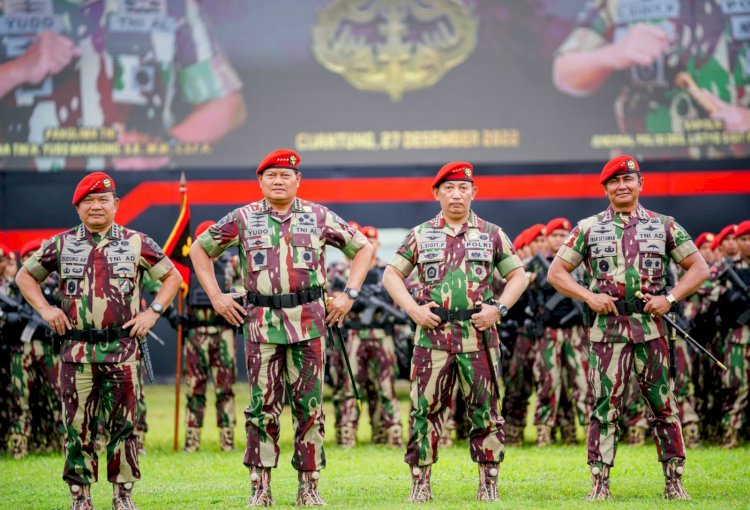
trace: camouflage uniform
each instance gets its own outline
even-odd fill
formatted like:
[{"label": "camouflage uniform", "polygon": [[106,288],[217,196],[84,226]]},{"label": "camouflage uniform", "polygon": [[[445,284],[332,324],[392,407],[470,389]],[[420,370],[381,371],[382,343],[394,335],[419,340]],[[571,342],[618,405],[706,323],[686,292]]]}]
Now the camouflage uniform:
[{"label": "camouflage uniform", "polygon": [[[472,326],[469,320],[444,322],[432,331],[418,326],[415,335],[411,377],[411,394],[412,410],[405,462],[416,470],[429,472],[430,465],[437,461],[437,447],[446,416],[444,409],[450,405],[454,385],[458,384],[464,397],[471,422],[470,449],[472,460],[483,465],[497,465],[504,457],[503,419],[497,409],[499,396],[493,387],[491,370],[497,370],[498,331],[493,327],[485,332],[489,340],[489,352],[485,349],[482,334]],[[389,263],[403,275],[408,275],[417,268],[419,284],[416,301],[421,304],[434,302],[446,310],[465,311],[476,309],[477,303],[493,299],[493,281],[495,268],[503,278],[522,265],[505,233],[497,226],[483,220],[472,211],[467,222],[456,234],[447,223],[441,212],[435,218],[412,229]]]},{"label": "camouflage uniform", "polygon": [[655,295],[664,292],[664,278],[670,256],[676,263],[698,250],[687,233],[670,217],[651,212],[639,205],[633,215],[623,218],[610,207],[603,212],[580,221],[567,238],[557,255],[575,267],[582,263],[593,278],[589,288],[596,293],[605,293],[634,308],[617,315],[597,315],[590,330],[591,349],[589,379],[595,398],[588,440],[588,460],[596,481],[608,477],[609,468],[613,465],[618,441],[617,422],[622,412],[631,371],[635,371],[641,390],[653,415],[654,436],[658,454],[670,481],[678,463],[681,472],[685,454],[684,443],[668,368],[669,358],[665,323],[642,312],[643,303],[634,296],[638,291]]},{"label": "camouflage uniform", "polygon": [[226,248],[238,245],[244,287],[249,297],[244,328],[246,359],[250,390],[250,402],[245,410],[247,441],[244,463],[258,476],[270,476],[266,469],[259,475],[256,469],[277,467],[279,455],[279,419],[286,394],[291,406],[295,432],[292,464],[299,472],[316,472],[326,466],[323,444],[325,418],[322,405],[326,329],[324,321],[326,313],[323,301],[320,297],[296,307],[289,297],[291,307],[270,306],[257,304],[253,296],[265,297],[311,292],[324,287],[326,282],[324,245],[330,245],[342,250],[347,257],[353,257],[367,242],[365,237],[324,206],[295,198],[289,212],[282,216],[273,210],[265,199],[234,210],[202,234],[197,240],[210,258],[218,257]]},{"label": "camouflage uniform", "polygon": [[[8,435],[10,431],[11,421],[11,410],[14,402],[11,392],[11,362],[12,354],[7,339],[5,318],[0,313],[0,453],[5,452],[8,442]],[[6,295],[10,295],[10,281],[0,275],[0,293]]]},{"label": "camouflage uniform", "polygon": [[[747,295],[743,295],[732,280],[727,278],[724,284],[725,289],[721,303],[722,309],[722,320],[727,321],[726,326],[729,330],[724,340],[726,348],[724,362],[728,369],[722,373],[722,381],[725,393],[722,423],[724,430],[723,447],[728,448],[736,447],[739,443],[739,433],[745,423],[746,417],[745,413],[750,395],[750,324],[747,317],[750,299]],[[741,257],[731,261],[727,260],[725,264],[732,264],[735,272],[746,286],[750,285],[750,261]]]},{"label": "camouflage uniform", "polygon": [[[206,392],[209,375],[213,375],[216,394],[216,407],[217,425],[220,430],[220,446],[224,451],[234,450],[233,432],[236,421],[233,385],[236,378],[236,346],[235,342],[236,330],[222,317],[215,312],[203,290],[197,283],[197,278],[192,278],[188,299],[188,334],[185,346],[187,398],[186,407],[186,423],[187,429],[185,451],[196,451],[200,446],[200,430],[203,425],[206,403]],[[234,280],[233,275],[234,271],[229,257],[223,257],[214,263],[215,271],[223,292],[228,292]]]},{"label": "camouflage uniform", "polygon": [[129,337],[127,331],[119,329],[139,312],[142,275],[146,270],[154,281],[160,279],[174,267],[154,241],[145,235],[114,223],[104,235],[94,235],[81,224],[48,240],[23,266],[38,281],[43,281],[51,271],[57,271],[60,276],[61,308],[74,327],[61,347],[61,386],[63,398],[63,417],[66,428],[64,480],[72,487],[86,486],[98,480],[98,457],[95,448],[96,431],[100,412],[104,413],[110,436],[107,446],[107,479],[118,486],[131,484],[140,479],[136,437],[133,430],[142,412],[138,400],[141,390],[141,354],[137,339]]},{"label": "camouflage uniform", "polygon": [[[222,54],[200,14],[197,0],[112,1],[98,0],[86,2],[85,8],[78,2],[61,2],[53,0],[39,0],[29,7],[26,2],[5,2],[0,14],[7,22],[0,24],[0,62],[16,59],[42,30],[53,30],[72,39],[82,53],[75,63],[36,85],[24,85],[0,101],[3,122],[0,128],[0,142],[44,143],[44,129],[58,127],[108,127],[119,124],[151,136],[163,138],[175,122],[174,104],[177,97],[195,106],[220,98],[240,89],[242,84],[227,58]],[[37,169],[58,170],[66,167],[100,168],[106,165],[103,157],[79,158],[39,158],[33,161]]]},{"label": "camouflage uniform", "polygon": [[[562,53],[592,50],[620,39],[636,23],[647,23],[662,28],[673,40],[669,51],[658,58],[652,65],[644,67],[633,66],[622,75],[623,85],[614,107],[620,131],[624,133],[687,133],[686,123],[695,119],[707,119],[710,115],[683,89],[673,83],[678,72],[686,72],[691,76],[699,88],[709,91],[725,102],[746,108],[750,107],[750,66],[747,59],[750,54],[750,30],[746,22],[750,7],[746,2],[729,2],[722,0],[660,0],[656,1],[612,0],[589,0],[579,16],[578,24],[558,50]],[[727,146],[700,147],[685,143],[684,154],[693,158],[710,156],[728,152]],[[731,146],[734,156],[747,155],[747,144]],[[652,155],[665,154],[665,149],[638,149]],[[666,152],[673,157],[678,149],[674,146],[666,148]]]}]

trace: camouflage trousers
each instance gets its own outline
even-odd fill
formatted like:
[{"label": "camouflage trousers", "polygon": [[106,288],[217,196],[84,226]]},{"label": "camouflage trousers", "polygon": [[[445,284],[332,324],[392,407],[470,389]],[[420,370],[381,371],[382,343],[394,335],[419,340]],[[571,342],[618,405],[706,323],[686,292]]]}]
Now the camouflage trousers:
[{"label": "camouflage trousers", "polygon": [[4,452],[6,449],[11,423],[11,411],[13,404],[13,398],[11,390],[11,384],[10,369],[12,356],[8,345],[0,340],[0,452]]},{"label": "camouflage trousers", "polygon": [[325,417],[322,405],[322,395],[324,372],[325,339],[322,337],[287,345],[283,345],[245,341],[246,360],[250,391],[250,404],[245,408],[247,444],[244,459],[245,466],[277,467],[279,455],[280,414],[283,408],[285,396],[290,404],[294,430],[292,466],[299,471],[317,471],[325,467],[325,454],[323,445]]},{"label": "camouflage trousers", "polygon": [[[33,339],[16,347],[11,362],[11,389],[13,398],[11,408],[11,433],[23,435],[32,442],[45,443],[54,442],[53,436],[61,438],[64,430],[61,411],[59,378],[60,362],[53,352],[51,342]],[[34,426],[37,438],[32,438],[32,421]]]},{"label": "camouflage trousers", "polygon": [[[397,362],[393,337],[389,335],[381,339],[360,339],[358,330],[349,330],[346,349],[359,390],[367,396],[370,418],[373,430],[383,430],[395,425],[400,425],[400,406],[395,393],[395,367]],[[341,386],[341,404],[335,408],[336,416],[336,427],[348,427],[357,428],[360,414],[348,374],[343,374],[343,382]]]},{"label": "camouflage trousers", "polygon": [[[692,379],[692,367],[686,341],[678,337],[673,340],[675,366],[674,375],[674,394],[680,423],[684,426],[693,423],[698,423],[700,419],[697,413],[696,409]],[[630,385],[629,395],[626,400],[625,425],[630,426],[635,426],[647,428],[650,418],[645,401],[637,385]],[[631,377],[631,381],[635,381],[635,377]]]},{"label": "camouflage trousers", "polygon": [[187,427],[199,428],[203,426],[206,404],[206,395],[209,376],[212,375],[215,387],[217,426],[221,428],[233,428],[236,422],[233,385],[236,378],[236,355],[235,332],[234,328],[210,326],[190,329],[185,347],[187,396],[186,411]]},{"label": "camouflage trousers", "polygon": [[674,396],[668,374],[668,347],[666,338],[661,337],[642,343],[619,343],[591,342],[589,379],[593,390],[595,402],[592,410],[588,441],[588,464],[601,463],[612,466],[614,462],[618,440],[618,421],[623,411],[630,375],[634,371],[640,388],[653,419],[654,437],[660,463],[674,457],[685,458],[685,448]]},{"label": "camouflage trousers", "polygon": [[474,462],[483,463],[501,462],[504,457],[504,422],[498,411],[498,397],[493,386],[490,370],[498,365],[495,353],[490,363],[485,350],[466,353],[454,353],[415,346],[411,365],[411,406],[409,438],[404,461],[411,466],[431,465],[438,460],[438,444],[447,415],[446,410],[451,404],[454,385],[458,384],[465,401],[470,424],[469,441],[471,458]]},{"label": "camouflage trousers", "polygon": [[581,426],[588,423],[592,399],[592,393],[588,383],[588,362],[589,350],[583,326],[577,326],[572,328],[545,328],[543,337],[537,341],[534,367],[534,375],[537,391],[537,407],[535,417],[535,425],[547,425],[553,427],[557,424],[561,402],[565,401],[575,405],[577,419]]},{"label": "camouflage trousers", "polygon": [[729,368],[722,375],[722,382],[724,387],[726,400],[724,400],[722,425],[726,428],[742,429],[746,419],[746,411],[748,407],[748,399],[750,392],[750,343],[748,339],[750,335],[750,326],[743,326],[734,329],[729,334],[724,364]]},{"label": "camouflage trousers", "polygon": [[135,426],[141,415],[140,397],[142,392],[141,361],[137,360],[121,363],[109,363],[91,364],[62,362],[60,379],[63,398],[63,417],[66,428],[64,480],[69,484],[89,484],[98,480],[98,457],[95,444],[100,416],[105,421],[109,435],[107,446],[107,479],[113,483],[135,482],[140,479]]},{"label": "camouflage trousers", "polygon": [[535,342],[525,334],[527,333],[520,331],[516,340],[507,371],[503,371],[505,391],[502,403],[502,415],[506,423],[523,429],[526,425],[526,421],[528,410],[528,402],[534,388],[533,375],[533,367],[535,359]]}]

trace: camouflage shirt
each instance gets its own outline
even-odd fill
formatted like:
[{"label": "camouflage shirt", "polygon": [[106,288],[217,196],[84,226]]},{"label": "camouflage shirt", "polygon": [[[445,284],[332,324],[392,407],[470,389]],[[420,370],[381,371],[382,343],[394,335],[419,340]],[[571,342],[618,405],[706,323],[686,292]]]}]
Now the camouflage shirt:
[{"label": "camouflage shirt", "polygon": [[[477,302],[493,299],[494,268],[504,278],[513,270],[523,266],[507,236],[500,227],[481,219],[472,211],[467,222],[456,232],[447,224],[441,211],[435,218],[412,229],[388,264],[407,276],[417,267],[419,285],[416,299],[419,304],[434,302],[443,308],[451,310],[466,310],[475,308]],[[429,349],[445,350],[451,352],[473,352],[483,348],[478,332],[468,320],[460,322],[446,322],[434,330],[426,330],[417,325],[414,344]],[[498,340],[496,328],[490,328],[491,346],[497,346]]]},{"label": "camouflage shirt", "polygon": [[[70,38],[81,51],[81,56],[56,75],[48,77],[39,84],[26,84],[0,100],[0,141],[43,144],[45,129],[60,127],[107,127],[119,124],[151,136],[164,137],[175,122],[173,104],[177,96],[190,105],[198,105],[227,95],[242,88],[242,84],[236,72],[222,52],[202,17],[197,0],[97,0],[85,2],[85,7],[78,1],[37,0],[33,2],[0,2],[0,63],[18,58],[42,31],[51,30]],[[101,169],[102,158],[80,158],[48,157],[35,160],[38,169],[53,170],[71,166]],[[83,142],[98,141],[85,138]]]},{"label": "camouflage shirt", "polygon": [[[589,287],[594,293],[604,293],[623,301],[636,301],[635,293],[639,291],[655,295],[664,293],[666,273],[670,257],[677,263],[697,250],[689,235],[673,218],[650,211],[639,205],[634,214],[623,219],[610,206],[603,212],[579,221],[556,255],[576,267],[583,262],[587,271],[592,277]],[[590,338],[591,342],[642,342],[664,336],[665,332],[661,319],[655,319],[646,314],[627,315],[598,315],[591,329]]]},{"label": "camouflage shirt", "polygon": [[[247,292],[266,296],[299,292],[308,289],[326,286],[324,244],[339,248],[350,259],[368,242],[364,236],[324,206],[296,198],[289,212],[281,216],[272,209],[265,199],[234,210],[204,232],[197,240],[210,257],[216,258],[228,247],[239,245],[240,266],[243,277],[243,285]],[[245,323],[245,336],[248,341],[280,344],[289,344],[322,336],[325,330],[325,304],[321,299],[293,308],[274,309],[251,305]]]},{"label": "camouflage shirt", "polygon": [[[708,119],[708,114],[686,91],[675,84],[675,78],[679,72],[686,72],[691,76],[699,88],[707,90],[726,102],[750,108],[750,25],[747,21],[750,14],[750,3],[743,1],[711,0],[589,0],[580,15],[577,26],[558,50],[561,53],[591,50],[619,40],[636,23],[648,23],[660,27],[675,41],[668,52],[658,58],[652,65],[645,67],[632,66],[623,76],[625,82],[615,105],[615,110],[621,130],[627,133],[656,133],[685,132],[685,122],[695,119]],[[696,147],[685,149],[696,152]]]},{"label": "camouflage shirt", "polygon": [[[119,328],[139,313],[142,279],[145,270],[154,281],[160,279],[174,267],[158,245],[149,237],[139,232],[114,224],[97,242],[92,234],[82,224],[48,239],[39,250],[25,262],[24,267],[37,281],[43,282],[51,272],[57,271],[60,276],[61,309],[70,320],[75,330]],[[136,340],[129,337],[109,341],[90,343],[83,341],[66,340],[62,345],[61,360],[66,362],[87,363],[117,363],[138,359],[140,355]]]}]

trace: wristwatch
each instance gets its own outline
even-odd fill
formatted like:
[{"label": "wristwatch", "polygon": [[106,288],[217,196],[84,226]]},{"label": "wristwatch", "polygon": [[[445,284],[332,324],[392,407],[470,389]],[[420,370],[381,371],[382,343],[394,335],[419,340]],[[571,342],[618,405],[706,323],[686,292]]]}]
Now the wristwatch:
[{"label": "wristwatch", "polygon": [[668,293],[665,297],[668,302],[670,305],[670,307],[674,307],[677,302],[676,298],[670,293]]},{"label": "wristwatch", "polygon": [[163,314],[164,308],[159,302],[153,301],[149,307],[150,308],[156,313],[159,315]]},{"label": "wristwatch", "polygon": [[346,287],[343,292],[352,300],[356,300],[359,294],[359,290],[354,288]]},{"label": "wristwatch", "polygon": [[498,310],[499,314],[498,319],[498,324],[508,313],[508,308],[502,303],[498,301],[494,303],[494,305]]}]

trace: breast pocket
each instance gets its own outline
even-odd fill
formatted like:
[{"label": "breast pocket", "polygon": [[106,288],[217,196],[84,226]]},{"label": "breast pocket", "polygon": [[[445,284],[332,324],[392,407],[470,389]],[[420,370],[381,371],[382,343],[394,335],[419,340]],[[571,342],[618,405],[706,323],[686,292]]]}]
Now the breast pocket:
[{"label": "breast pocket", "polygon": [[118,263],[109,265],[109,270],[110,285],[113,295],[117,295],[128,296],[132,294],[135,288],[136,269],[135,264],[129,263]]},{"label": "breast pocket", "polygon": [[62,294],[67,298],[80,298],[82,294],[82,279],[78,278],[64,278],[62,281]]},{"label": "breast pocket", "polygon": [[317,270],[319,267],[321,244],[319,237],[308,234],[292,234],[293,263],[293,267],[297,269]]},{"label": "breast pocket", "polygon": [[591,268],[594,278],[602,280],[608,280],[612,279],[616,268],[617,250],[616,243],[612,242],[600,243],[591,246],[590,250]]}]

